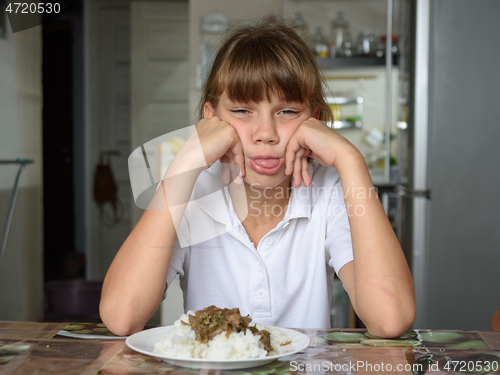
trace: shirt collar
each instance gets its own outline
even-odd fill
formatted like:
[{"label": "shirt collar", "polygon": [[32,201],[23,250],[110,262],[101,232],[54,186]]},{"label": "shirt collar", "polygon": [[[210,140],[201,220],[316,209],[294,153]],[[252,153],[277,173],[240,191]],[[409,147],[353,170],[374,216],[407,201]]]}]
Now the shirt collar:
[{"label": "shirt collar", "polygon": [[234,211],[229,209],[226,196],[227,192],[227,185],[224,185],[221,180],[221,166],[219,161],[211,167],[200,174],[197,180],[190,200],[195,203],[209,215],[213,219],[228,226],[232,224],[234,220],[232,217]]},{"label": "shirt collar", "polygon": [[[303,217],[310,219],[311,215],[312,206],[313,198],[312,196],[313,192],[313,184],[306,188],[303,184],[297,188],[293,187],[293,176],[292,178],[292,190],[287,211],[284,219],[287,220]],[[313,177],[315,169],[312,163],[309,163],[308,168],[310,176]]]}]

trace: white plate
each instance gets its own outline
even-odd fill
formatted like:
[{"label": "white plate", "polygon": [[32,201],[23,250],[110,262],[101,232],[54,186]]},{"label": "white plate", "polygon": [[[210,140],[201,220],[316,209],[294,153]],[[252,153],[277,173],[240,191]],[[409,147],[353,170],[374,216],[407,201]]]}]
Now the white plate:
[{"label": "white plate", "polygon": [[126,336],[111,336],[95,334],[84,334],[76,333],[69,331],[62,330],[57,333],[57,334],[62,336],[81,339],[107,339],[105,340],[112,339],[125,339],[128,337]]},{"label": "white plate", "polygon": [[[188,358],[181,358],[164,355],[153,352],[155,343],[164,338],[168,331],[174,328],[173,326],[163,326],[142,331],[132,335],[126,339],[126,345],[130,348],[140,353],[160,358],[169,363],[179,366],[201,369],[240,369],[260,366],[272,362],[277,359],[299,352],[307,348],[310,343],[310,339],[302,333],[294,330],[278,327],[271,327],[280,330],[288,337],[292,340],[293,350],[284,354],[265,357],[263,358],[239,359],[212,360],[208,359]],[[266,326],[256,325],[260,329],[265,329]]]}]

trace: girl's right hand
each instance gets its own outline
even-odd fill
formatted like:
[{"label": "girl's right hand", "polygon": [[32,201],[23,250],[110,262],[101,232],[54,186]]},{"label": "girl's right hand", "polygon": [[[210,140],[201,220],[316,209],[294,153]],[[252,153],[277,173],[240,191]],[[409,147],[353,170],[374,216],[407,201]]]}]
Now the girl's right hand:
[{"label": "girl's right hand", "polygon": [[216,116],[200,120],[196,127],[196,132],[208,167],[212,166],[217,160],[221,160],[222,166],[221,179],[224,184],[229,184],[231,174],[235,183],[241,183],[242,179],[245,175],[244,156],[243,149],[240,139],[235,129],[227,122],[222,120]]}]

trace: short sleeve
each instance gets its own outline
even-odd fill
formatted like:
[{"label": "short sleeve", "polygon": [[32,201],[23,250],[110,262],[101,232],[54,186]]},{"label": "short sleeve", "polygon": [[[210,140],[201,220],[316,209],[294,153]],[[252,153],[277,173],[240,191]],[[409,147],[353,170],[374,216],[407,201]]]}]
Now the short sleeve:
[{"label": "short sleeve", "polygon": [[325,243],[327,253],[329,256],[328,264],[335,269],[336,274],[346,264],[353,260],[352,241],[350,228],[342,189],[339,177],[334,186],[328,207],[327,220],[327,227]]}]

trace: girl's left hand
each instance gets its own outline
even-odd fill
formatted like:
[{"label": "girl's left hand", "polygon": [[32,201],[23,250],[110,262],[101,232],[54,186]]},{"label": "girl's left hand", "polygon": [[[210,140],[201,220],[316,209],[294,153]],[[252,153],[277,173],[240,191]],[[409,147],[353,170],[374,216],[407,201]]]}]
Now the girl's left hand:
[{"label": "girl's left hand", "polygon": [[293,174],[294,187],[299,187],[303,181],[305,186],[309,186],[312,181],[308,168],[307,158],[310,157],[323,165],[330,167],[335,166],[338,161],[338,155],[342,153],[341,150],[353,148],[354,146],[346,139],[330,128],[323,122],[314,118],[309,118],[300,125],[290,139],[287,145],[285,155],[285,173],[288,175]]}]

